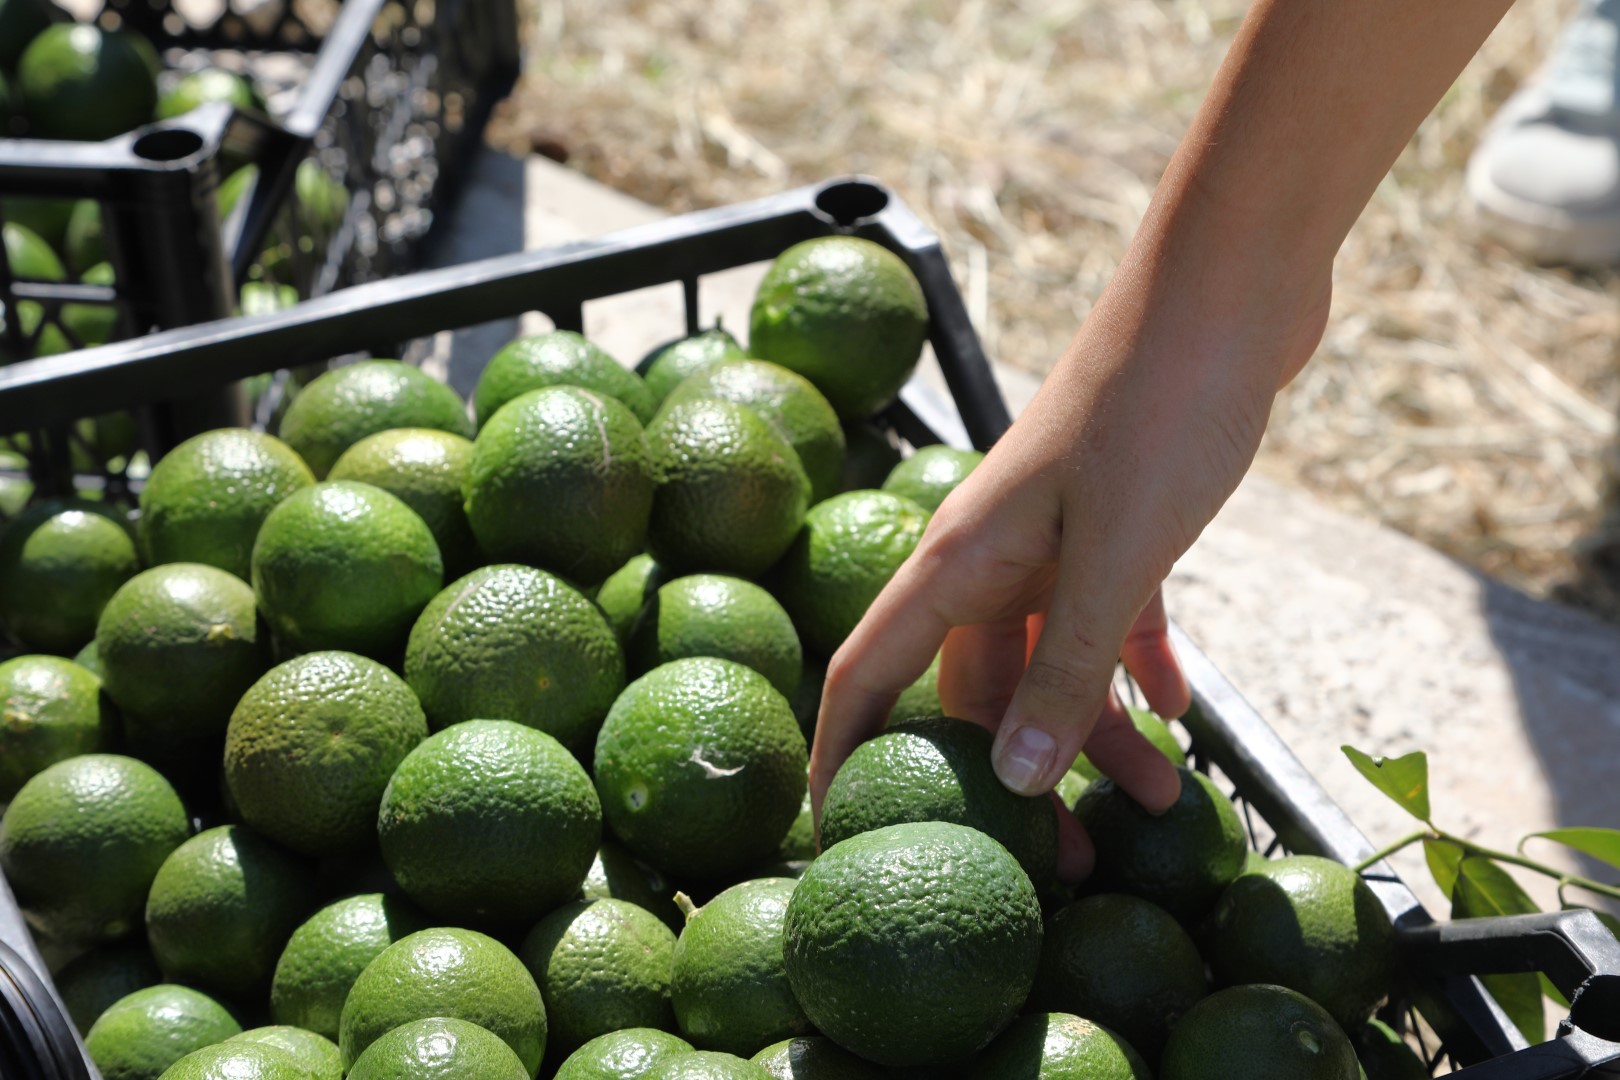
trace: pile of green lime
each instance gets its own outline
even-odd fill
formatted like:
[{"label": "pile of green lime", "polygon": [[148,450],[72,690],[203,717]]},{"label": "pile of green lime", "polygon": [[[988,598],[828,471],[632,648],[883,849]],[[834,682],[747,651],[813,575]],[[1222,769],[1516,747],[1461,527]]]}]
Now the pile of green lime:
[{"label": "pile of green lime", "polygon": [[[882,486],[837,494],[847,440],[904,380],[927,322],[908,270],[884,250],[844,237],[795,247],[767,277],[754,318],[755,360],[714,330],[660,350],[646,370],[673,384],[654,388],[576,334],[515,341],[493,360],[473,402],[397,360],[334,368],[297,392],[276,436],[227,430],[200,434],[155,463],[137,527],[112,503],[40,503],[0,534],[0,622],[26,653],[0,666],[0,868],[43,946],[66,961],[56,979],[107,1080],[476,1080],[936,1076],[1194,1080],[1228,1077],[1357,1080],[1362,1028],[1393,982],[1393,938],[1382,908],[1356,873],[1321,858],[1254,859],[1229,798],[1186,761],[1176,729],[1144,712],[1136,724],[1181,769],[1181,799],[1151,816],[1082,757],[1066,782],[1073,814],[1093,835],[1098,867],[1078,899],[1054,879],[1067,807],[1007,792],[989,768],[989,731],[940,714],[937,663],[832,780],[816,838],[807,800],[807,728],[825,662],[915,546],[929,517],[979,459],[934,448],[904,461]],[[1383,1038],[1378,1069],[1404,1048]]]}]

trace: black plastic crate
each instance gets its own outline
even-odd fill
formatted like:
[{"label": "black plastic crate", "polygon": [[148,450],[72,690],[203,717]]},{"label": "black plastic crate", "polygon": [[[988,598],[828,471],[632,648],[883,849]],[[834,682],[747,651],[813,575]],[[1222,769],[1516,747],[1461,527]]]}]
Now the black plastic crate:
[{"label": "black plastic crate", "polygon": [[[19,280],[0,249],[0,356],[31,357],[45,334],[76,349],[84,345],[62,308],[103,309],[114,340],[229,317],[237,310],[239,287],[251,277],[304,298],[410,271],[434,218],[449,205],[494,103],[510,89],[518,70],[515,0],[273,0],[244,11],[228,4],[213,12],[165,0],[104,0],[98,21],[138,29],[176,72],[214,65],[250,73],[267,92],[271,115],[214,104],[100,143],[0,138],[0,196],[95,200],[100,205],[104,243],[116,284],[86,283],[70,268],[64,281]],[[176,395],[146,416],[141,441],[151,451],[188,432],[248,418],[242,393],[211,378],[207,392]],[[66,490],[71,462],[116,487],[126,478],[105,445],[58,428],[28,442],[28,469],[42,490]],[[231,211],[221,219],[222,184],[231,178]],[[254,165],[257,178],[236,172]]]},{"label": "black plastic crate", "polygon": [[[376,355],[411,355],[408,341],[539,310],[564,329],[582,329],[584,302],[674,281],[684,289],[685,326],[670,326],[671,336],[697,331],[700,282],[705,275],[773,258],[792,243],[815,236],[851,232],[899,253],[921,281],[930,308],[929,338],[952,395],[947,403],[914,382],[882,419],[914,446],[938,442],[944,433],[987,449],[1011,422],[935,235],[886,188],[865,179],[843,179],[750,203],[691,214],[590,240],[347,289],[289,310],[202,326],[0,369],[0,436],[136,404],[155,404],[207,385],[370,350]],[[1386,863],[1379,863],[1365,875],[1394,922],[1404,974],[1384,1015],[1406,1027],[1419,1015],[1438,1041],[1423,1044],[1432,1070],[1455,1067],[1472,1080],[1544,1080],[1620,1074],[1620,943],[1588,912],[1436,923]],[[1257,850],[1318,854],[1353,865],[1375,850],[1269,727],[1194,645],[1176,628],[1173,635],[1194,692],[1194,708],[1185,719],[1194,765],[1216,776],[1238,804]],[[1524,971],[1544,971],[1573,1003],[1570,1018],[1548,1043],[1528,1048],[1475,976]],[[38,962],[9,893],[0,880],[0,942]],[[37,994],[29,1001],[38,1014],[50,1012]]]}]

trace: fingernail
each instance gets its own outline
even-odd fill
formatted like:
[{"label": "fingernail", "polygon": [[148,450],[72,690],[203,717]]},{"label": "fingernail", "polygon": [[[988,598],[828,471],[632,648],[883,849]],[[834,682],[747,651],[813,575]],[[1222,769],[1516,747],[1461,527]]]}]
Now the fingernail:
[{"label": "fingernail", "polygon": [[1042,794],[1041,782],[1051,769],[1055,759],[1056,743],[1053,737],[1039,728],[1024,725],[999,743],[995,751],[993,764],[998,777],[1010,789],[1024,795]]}]

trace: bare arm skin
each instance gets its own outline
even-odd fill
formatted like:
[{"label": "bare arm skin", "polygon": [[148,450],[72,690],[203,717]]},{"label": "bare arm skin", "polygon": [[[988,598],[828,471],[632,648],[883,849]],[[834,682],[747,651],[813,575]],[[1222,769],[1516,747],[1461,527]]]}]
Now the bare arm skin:
[{"label": "bare arm skin", "polygon": [[[1178,795],[1175,771],[1134,729],[1109,687],[1116,660],[1122,658],[1158,712],[1178,716],[1189,704],[1187,687],[1166,637],[1160,583],[1235,489],[1256,454],[1274,396],[1305,364],[1322,336],[1329,307],[1333,259],[1347,232],[1416,128],[1506,11],[1511,0],[1259,0],[1254,4],[1115,275],[1033,402],[982,463],[940,508],[918,547],[830,663],[812,759],[811,784],[817,813],[830,778],[855,746],[880,730],[898,692],[918,678],[944,643],[940,693],[946,711],[996,730],[993,754],[998,775],[1009,788],[1029,795],[1049,791],[1081,749],[1148,809],[1166,809]],[[1069,814],[1059,814],[1066,827],[1059,874],[1072,881],[1090,870],[1090,846]],[[1045,626],[1026,664],[1026,617],[1043,613]]]}]

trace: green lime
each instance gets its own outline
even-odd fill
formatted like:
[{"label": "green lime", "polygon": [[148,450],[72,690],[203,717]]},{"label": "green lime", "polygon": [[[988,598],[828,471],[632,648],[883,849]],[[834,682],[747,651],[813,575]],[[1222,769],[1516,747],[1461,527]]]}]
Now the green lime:
[{"label": "green lime", "polygon": [[430,1017],[448,1017],[478,1025],[500,1038],[516,1053],[529,1077],[537,1075],[547,1041],[547,1016],[537,985],[516,955],[493,938],[464,928],[433,928],[414,933],[385,948],[360,974],[345,1002],[341,1020],[339,1046],[352,1074],[361,1055],[374,1043],[399,1026]]},{"label": "green lime", "polygon": [[1107,776],[1091,782],[1077,802],[1074,813],[1091,838],[1096,850],[1096,867],[1091,884],[1099,891],[1128,893],[1157,903],[1185,925],[1192,925],[1213,907],[1223,890],[1244,870],[1248,845],[1242,822],[1229,801],[1204,774],[1177,766],[1181,782],[1179,798],[1165,813],[1154,815],[1145,810]]},{"label": "green lime", "polygon": [[692,1051],[690,1044],[673,1034],[651,1028],[632,1028],[600,1036],[587,1043],[567,1058],[557,1072],[553,1080],[644,1080],[665,1060],[674,1055]]},{"label": "green lime", "polygon": [[655,476],[645,434],[634,414],[614,398],[573,386],[558,386],[526,392],[506,404],[481,427],[466,480],[466,517],[482,551],[494,561],[530,563],[587,585],[595,585],[643,548],[654,498]]},{"label": "green lime", "polygon": [[663,402],[679,383],[710,365],[721,361],[746,358],[746,354],[730,333],[718,324],[712,328],[658,347],[644,357],[636,366],[636,373],[642,376],[657,405]]},{"label": "green lime", "polygon": [[532,1074],[514,1050],[497,1035],[471,1022],[445,1017],[430,1017],[404,1024],[380,1036],[355,1062],[348,1080],[530,1080]]},{"label": "green lime", "polygon": [[96,643],[108,694],[145,738],[182,740],[221,735],[233,706],[269,665],[268,641],[261,639],[253,591],[241,578],[211,566],[193,563],[169,563],[136,574],[111,597],[98,620]]},{"label": "green lime", "polygon": [[618,698],[603,725],[595,746],[595,775],[606,824],[627,848],[663,871],[712,880],[741,870],[775,852],[797,815],[806,780],[807,750],[787,702],[762,675],[743,665],[717,658],[688,658],[663,665],[632,683]]},{"label": "green lime", "polygon": [[[325,241],[343,225],[349,200],[348,192],[338,178],[334,177],[318,157],[311,156],[301,160],[295,172],[294,185],[297,222],[304,232],[315,239],[314,247],[325,247]],[[443,428],[471,437],[472,431],[461,423],[466,411],[456,397],[456,414],[446,422],[454,425]],[[394,424],[388,426],[408,426],[437,427],[441,425],[425,421]],[[450,399],[441,394],[439,400],[448,404]],[[438,410],[423,407],[425,412],[436,414]]]},{"label": "green lime", "polygon": [[[1126,710],[1137,730],[1175,765],[1182,766],[1187,764],[1186,754],[1168,723],[1149,710],[1135,706],[1126,706]],[[1102,774],[1082,751],[1076,758],[1069,770],[1088,781],[1098,779]]]},{"label": "green lime", "polygon": [[[0,72],[9,77],[15,72],[18,60],[27,45],[53,23],[68,21],[68,14],[49,0],[0,0]],[[11,218],[11,210],[7,208],[4,216]]]},{"label": "green lime", "polygon": [[224,825],[201,832],[174,850],[156,874],[146,905],[146,927],[153,954],[167,977],[245,1002],[263,994],[287,939],[314,906],[313,874],[306,865],[241,825]]},{"label": "green lime", "polygon": [[1360,1026],[1351,1039],[1359,1062],[1367,1080],[1426,1080],[1431,1075],[1422,1060],[1393,1029],[1381,1021],[1373,1019]]},{"label": "green lime", "polygon": [[609,840],[603,840],[582,887],[582,898],[586,900],[610,898],[630,902],[650,911],[677,933],[684,924],[684,917],[675,904],[673,889],[661,873],[636,861],[626,850]]},{"label": "green lime", "polygon": [[618,642],[599,610],[578,591],[550,573],[524,566],[498,565],[478,569],[448,586],[425,607],[411,632],[403,666],[406,679],[420,699],[434,730],[479,717],[502,717],[545,731],[577,752],[587,752],[598,728],[625,683],[624,659]]},{"label": "green lime", "polygon": [[267,112],[266,105],[249,77],[212,66],[187,74],[159,97],[156,106],[156,117],[162,121],[186,114],[204,103],[224,102],[240,108]]},{"label": "green lime", "polygon": [[166,858],[186,840],[191,826],[183,805],[168,782],[150,766],[129,757],[89,753],[51,765],[24,784],[0,818],[0,868],[33,928],[45,937],[67,942],[94,942],[120,937],[139,927],[148,891]]},{"label": "green lime", "polygon": [[422,519],[396,496],[365,483],[340,481],[322,483],[297,491],[274,508],[265,519],[253,548],[251,579],[260,606],[281,647],[291,653],[340,649],[391,661],[403,645],[417,616],[442,588],[443,563],[434,537]]},{"label": "green lime", "polygon": [[638,615],[660,587],[670,580],[670,576],[648,555],[644,553],[633,557],[605,580],[597,591],[595,599],[622,645],[627,645]]},{"label": "green lime", "polygon": [[263,1043],[226,1041],[191,1052],[165,1071],[159,1080],[313,1080],[316,1076],[297,1059],[279,1047]]},{"label": "green lime", "polygon": [[895,825],[857,835],[828,848],[807,868],[789,903],[783,941],[786,971],[795,996],[816,1028],[845,1048],[879,1064],[904,1066],[959,1062],[984,1046],[1021,1008],[1033,983],[1039,960],[1042,932],[1040,907],[1030,879],[1002,845],[979,831],[943,821]]},{"label": "green lime", "polygon": [[742,1058],[719,1052],[695,1051],[673,1055],[663,1061],[648,1074],[648,1080],[769,1080],[769,1075],[761,1067]]},{"label": "green lime", "polygon": [[376,841],[378,804],[396,768],[429,733],[425,715],[407,684],[383,665],[349,652],[320,652],[297,657],[272,668],[243,695],[230,716],[224,751],[225,778],[238,812],[247,823],[271,839],[303,855],[320,856],[362,851]]},{"label": "green lime", "polygon": [[1340,864],[1317,856],[1297,855],[1275,859],[1235,879],[1222,894],[1211,918],[1205,951],[1216,979],[1224,984],[1269,983],[1300,991],[1327,1010],[1347,1031],[1356,1030],[1390,989],[1395,967],[1393,931],[1383,906],[1359,874]]},{"label": "green lime", "polygon": [[21,455],[5,449],[0,450],[0,484],[0,520],[11,518],[21,513],[34,494],[34,485],[28,478],[28,461]]},{"label": "green lime", "polygon": [[796,451],[811,486],[811,503],[818,502],[840,491],[845,451],[844,434],[832,406],[808,379],[779,365],[757,360],[737,359],[709,365],[685,380],[665,398],[663,409],[698,398],[718,398],[749,408],[781,434]]},{"label": "green lime", "polygon": [[527,392],[553,386],[572,386],[619,400],[642,425],[651,421],[656,405],[652,393],[642,379],[575,331],[557,330],[509,342],[493,356],[481,375],[472,399],[480,429],[506,404]]},{"label": "green lime", "polygon": [[1022,1016],[994,1041],[974,1066],[974,1075],[985,1080],[1150,1080],[1151,1074],[1146,1065],[1128,1042],[1098,1023],[1068,1013],[1041,1013]]},{"label": "green lime", "polygon": [[745,881],[721,892],[705,905],[690,912],[674,951],[672,998],[681,1033],[698,1047],[747,1056],[780,1039],[810,1033],[810,1024],[789,985],[783,958],[783,928],[796,881],[776,877]]},{"label": "green lime", "polygon": [[335,1043],[319,1034],[296,1027],[281,1025],[254,1028],[230,1037],[228,1043],[258,1043],[284,1051],[311,1074],[314,1080],[342,1080],[343,1075],[341,1054]]},{"label": "green lime", "polygon": [[10,801],[27,781],[48,766],[78,755],[105,750],[117,735],[116,716],[101,692],[101,682],[95,675],[76,663],[56,656],[27,655],[0,662],[0,805]]},{"label": "green lime", "polygon": [[471,438],[475,429],[455,391],[414,367],[395,360],[369,360],[328,371],[303,388],[289,406],[281,424],[280,436],[303,458],[318,479],[324,477],[344,451],[367,436],[395,428],[426,428],[446,431]]},{"label": "green lime", "polygon": [[103,235],[100,203],[92,199],[80,199],[73,202],[64,237],[64,251],[68,266],[76,273],[85,274],[92,268],[108,262]]},{"label": "green lime", "polygon": [[[72,337],[71,344],[76,347],[91,347],[107,343],[117,336],[119,312],[115,304],[63,304],[59,317],[60,326]],[[132,437],[138,432],[128,413],[114,413],[90,422],[91,441],[102,451],[99,456],[103,461],[122,455],[104,452],[108,442],[106,428],[110,422],[119,421]],[[80,284],[110,286],[116,284],[115,272],[110,263],[104,261],[92,265],[80,275]],[[124,445],[133,450],[133,438]]]},{"label": "green lime", "polygon": [[764,1068],[774,1080],[883,1080],[889,1074],[877,1066],[855,1056],[823,1036],[800,1036],[781,1041],[758,1052],[751,1060]]},{"label": "green lime", "polygon": [[846,492],[813,507],[805,517],[804,526],[777,569],[778,594],[809,648],[829,658],[864,616],[866,610],[919,543],[930,514],[907,498],[880,491]]},{"label": "green lime", "polygon": [[828,236],[801,242],[779,255],[762,281],[751,312],[750,354],[794,370],[816,384],[845,420],[859,420],[872,415],[893,401],[917,364],[928,330],[928,309],[920,284],[900,257],[873,242],[850,236]]},{"label": "green lime", "polygon": [[430,429],[401,428],[377,433],[358,441],[341,455],[328,474],[328,479],[365,482],[395,495],[420,516],[432,532],[445,563],[447,577],[458,576],[477,565],[479,556],[464,507],[463,489],[472,467],[473,443],[457,434]]},{"label": "green lime", "polygon": [[136,991],[159,984],[163,979],[144,940],[130,940],[102,946],[81,954],[56,972],[53,981],[75,1027],[81,1035],[87,1034],[94,1022],[115,1002]]},{"label": "green lime", "polygon": [[913,683],[899,694],[889,714],[889,724],[893,724],[916,717],[930,717],[944,715],[944,710],[939,698],[938,681],[941,656],[937,654],[926,671]]},{"label": "green lime", "polygon": [[[26,281],[59,282],[67,280],[66,270],[43,232],[18,223],[12,207],[19,200],[7,199],[5,213],[8,219],[0,231],[9,268],[14,278]],[[45,321],[45,310],[37,300],[18,301],[17,321],[27,344],[23,356],[11,355],[9,349],[0,355],[0,362],[10,362],[32,356],[53,355],[70,350],[71,345],[55,324]],[[71,202],[56,200],[35,200],[30,205],[42,207],[62,207],[65,215],[71,213]],[[41,222],[40,229],[50,226],[51,222]]]},{"label": "green lime", "polygon": [[945,498],[984,458],[984,453],[941,445],[922,447],[909,458],[894,467],[882,484],[882,489],[909,498],[931,512],[936,511]]},{"label": "green lime", "polygon": [[297,1026],[336,1041],[342,1006],[353,984],[365,967],[393,942],[428,926],[425,916],[403,898],[374,892],[345,898],[320,909],[292,933],[275,967],[270,992],[271,1014],[277,1024]]},{"label": "green lime", "polygon": [[947,821],[981,830],[1002,843],[1038,887],[1052,881],[1056,866],[1058,825],[1055,807],[1047,796],[1027,797],[1011,792],[998,780],[991,763],[992,733],[968,721],[945,717],[915,718],[894,726],[857,747],[839,769],[827,791],[822,811],[821,838],[826,847],[855,835],[904,822]]},{"label": "green lime", "polygon": [[80,649],[93,637],[101,610],[119,587],[140,569],[133,539],[120,513],[100,503],[72,500],[54,500],[35,505],[15,518],[0,536],[0,624],[28,650],[69,655]]},{"label": "green lime", "polygon": [[662,664],[686,657],[709,656],[738,661],[765,675],[779,692],[789,696],[796,690],[804,659],[793,623],[777,601],[761,587],[740,578],[705,574],[678,578],[658,588],[636,621],[627,650],[631,673],[638,676]]},{"label": "green lime", "polygon": [[535,979],[546,1002],[552,1052],[561,1058],[596,1037],[626,1028],[649,1027],[670,1030],[676,1025],[671,1005],[671,976],[676,939],[672,930],[648,910],[626,901],[606,899],[568,902],[539,921],[523,941],[518,954]]},{"label": "green lime", "polygon": [[1233,987],[1206,997],[1177,1024],[1170,1037],[1158,1075],[1163,1080],[1225,1080],[1239,1074],[1246,1080],[1358,1080],[1361,1071],[1348,1038],[1323,1008],[1295,991],[1272,985],[1258,984]]},{"label": "green lime", "polygon": [[586,771],[555,738],[514,722],[477,720],[457,724],[425,740],[400,763],[383,794],[376,825],[384,859],[403,890],[427,910],[443,918],[512,925],[536,920],[579,892],[601,839],[601,807]]},{"label": "green lime", "polygon": [[797,454],[787,440],[751,410],[729,402],[702,397],[663,410],[647,432],[658,481],[648,532],[648,549],[660,564],[676,572],[717,571],[753,578],[777,562],[800,528],[809,499],[810,485]]},{"label": "green lime", "polygon": [[59,23],[42,30],[24,50],[17,64],[17,82],[32,138],[99,141],[116,137],[152,120],[157,98],[155,77],[160,65],[156,54],[144,37],[130,31],[109,31],[93,24]]},{"label": "green lime", "polygon": [[1054,790],[1060,800],[1068,811],[1072,814],[1079,799],[1091,781],[1078,773],[1071,771],[1065,773],[1059,780]]},{"label": "green lime", "polygon": [[309,468],[288,445],[273,437],[242,429],[221,429],[200,434],[180,444],[157,462],[141,494],[138,534],[143,555],[148,563],[193,562],[214,566],[247,581],[250,575],[253,544],[268,513],[292,493],[315,483]]},{"label": "green lime", "polygon": [[137,990],[113,1003],[95,1021],[85,1038],[86,1049],[104,1080],[157,1080],[170,1066],[192,1052],[224,1040],[241,1031],[240,1025],[221,1004],[199,991],[179,985],[161,984]]},{"label": "green lime", "polygon": [[1143,899],[1121,894],[1101,894],[1085,898],[1056,912],[1047,923],[1039,972],[1030,1000],[1032,1006],[1059,1012],[1079,1014],[1120,1034],[1150,1063],[1157,1063],[1172,1027],[1210,991],[1203,960],[1191,938],[1167,911]]},{"label": "green lime", "polygon": [[813,860],[817,855],[815,824],[809,790],[807,788],[797,817],[776,853],[776,859],[784,862]]}]

